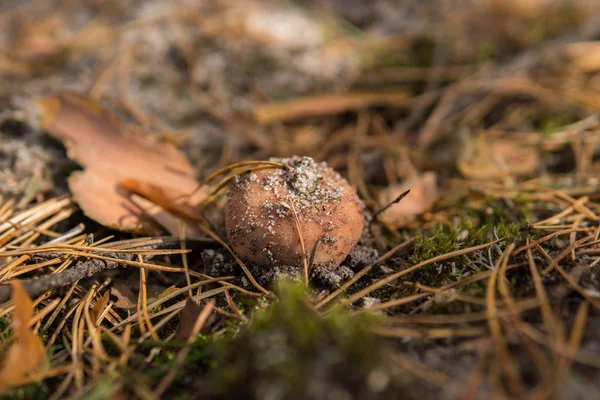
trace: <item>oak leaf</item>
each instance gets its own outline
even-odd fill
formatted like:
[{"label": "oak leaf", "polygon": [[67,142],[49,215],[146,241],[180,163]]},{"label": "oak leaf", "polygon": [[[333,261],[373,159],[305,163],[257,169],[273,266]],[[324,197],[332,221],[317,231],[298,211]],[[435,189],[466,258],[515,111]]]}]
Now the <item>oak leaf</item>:
[{"label": "oak leaf", "polygon": [[[138,137],[112,114],[87,97],[71,92],[64,92],[41,99],[38,104],[42,111],[41,127],[47,131],[54,137],[64,142],[70,157],[84,167],[84,170],[72,173],[68,180],[69,187],[75,199],[87,216],[106,226],[120,230],[148,234],[158,234],[157,229],[143,208],[131,200],[131,191],[120,183],[125,182],[137,182],[139,186],[148,186],[161,189],[161,193],[168,194],[168,201],[176,205],[185,195],[194,191],[198,184],[194,177],[192,168],[185,155],[171,144],[151,142]],[[199,191],[181,207],[189,207],[205,197],[204,191]]]},{"label": "oak leaf", "polygon": [[17,342],[9,350],[3,366],[0,370],[0,393],[12,387],[26,383],[29,375],[42,367],[45,362],[45,348],[40,338],[34,333],[30,327],[34,314],[33,302],[25,291],[20,281],[16,280],[11,282],[12,290],[11,298],[15,307],[11,324],[12,326],[13,335]]}]

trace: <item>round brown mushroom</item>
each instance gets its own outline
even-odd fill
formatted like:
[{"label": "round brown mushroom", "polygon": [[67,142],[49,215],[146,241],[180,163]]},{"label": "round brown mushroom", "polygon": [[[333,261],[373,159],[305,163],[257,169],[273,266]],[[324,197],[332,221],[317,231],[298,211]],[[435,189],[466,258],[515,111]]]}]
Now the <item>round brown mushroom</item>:
[{"label": "round brown mushroom", "polygon": [[305,248],[305,258],[309,256],[318,240],[313,260],[315,264],[330,265],[339,265],[360,238],[363,230],[363,205],[355,191],[346,180],[324,163],[317,164],[312,158],[295,156],[287,159],[272,159],[289,166],[290,170],[276,169],[258,171],[238,176],[230,188],[225,215],[226,232],[231,246],[242,260],[264,266],[282,265],[301,266],[303,262],[302,247],[294,215],[295,210]]}]

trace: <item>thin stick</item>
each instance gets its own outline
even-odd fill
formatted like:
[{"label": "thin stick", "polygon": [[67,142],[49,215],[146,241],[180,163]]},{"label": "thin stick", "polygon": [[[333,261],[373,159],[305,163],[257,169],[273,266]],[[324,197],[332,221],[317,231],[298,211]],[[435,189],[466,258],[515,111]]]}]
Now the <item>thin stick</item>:
[{"label": "thin stick", "polygon": [[542,275],[545,276],[558,266],[559,262],[568,256],[573,250],[577,248],[582,244],[590,239],[590,237],[586,237],[581,239],[574,242],[566,248],[557,256],[553,259],[549,266],[542,271]]},{"label": "thin stick", "polygon": [[375,212],[372,218],[370,223],[373,223],[377,218],[380,215],[388,209],[393,205],[398,203],[405,197],[410,193],[410,189],[408,189],[397,197],[396,199],[389,203],[387,205]]},{"label": "thin stick", "polygon": [[[151,269],[163,270],[173,272],[184,272],[181,268],[164,267],[152,264],[146,264],[120,258],[117,253],[104,253],[112,255],[112,257],[88,254],[81,252],[72,252],[78,255],[92,257],[93,259],[80,263],[69,269],[57,274],[46,275],[38,279],[33,279],[21,281],[26,292],[31,296],[36,296],[47,291],[52,289],[71,285],[81,279],[92,276],[97,273],[105,270],[116,269],[122,264]],[[0,286],[0,303],[7,301],[10,297],[11,290],[10,286]]]},{"label": "thin stick", "polygon": [[200,229],[214,240],[224,247],[234,258],[238,263],[244,272],[255,288],[256,288],[264,294],[267,295],[272,294],[259,284],[252,275],[247,267],[243,262],[237,255],[218,235],[208,228],[201,224],[196,224]]},{"label": "thin stick", "polygon": [[340,288],[333,292],[315,306],[315,309],[319,309],[329,302],[342,293],[358,280],[365,275],[375,266],[383,262],[394,255],[399,251],[415,241],[417,238],[411,238],[396,246],[379,258],[374,262],[364,268],[359,272],[351,279],[342,285]]},{"label": "thin stick", "polygon": [[306,251],[306,249],[301,229],[300,224],[296,210],[292,200],[289,203],[291,207],[294,217],[295,227],[298,233],[301,247],[302,254],[302,258],[304,269],[304,274],[305,286],[308,287],[308,283],[309,279],[308,272],[309,266]]},{"label": "thin stick", "polygon": [[496,301],[496,284],[500,271],[506,268],[506,265],[515,246],[514,243],[509,246],[498,260],[495,265],[487,285],[486,297],[488,316],[488,324],[490,329],[492,340],[500,358],[500,367],[504,370],[509,381],[512,394],[518,396],[519,393],[523,393],[523,387],[522,382],[518,376],[517,365],[509,351],[503,336],[500,323]]},{"label": "thin stick", "polygon": [[317,239],[311,251],[309,258],[308,264],[308,268],[309,274],[312,267],[314,263],[314,260],[318,246],[320,242],[320,239]]},{"label": "thin stick", "polygon": [[437,262],[442,261],[459,256],[483,249],[495,244],[503,241],[505,239],[502,238],[488,243],[463,249],[437,256],[421,262],[415,265],[414,266],[398,272],[378,281],[374,284],[370,285],[347,299],[342,300],[341,304],[346,305],[351,304],[375,290],[399,278],[425,266]]},{"label": "thin stick", "polygon": [[[519,332],[525,349],[529,354],[531,359],[543,381],[548,381],[551,379],[551,372],[550,361],[545,353],[536,342],[522,333],[518,328],[528,323],[522,319],[521,314],[515,310],[516,302],[512,296],[507,275],[507,267],[508,259],[500,265],[498,273],[498,289],[502,299],[510,313],[510,318],[511,326],[516,328]],[[514,365],[507,365],[507,370],[509,374],[520,375],[518,363]],[[542,308],[550,305],[541,303],[543,299],[540,299],[540,305]],[[531,253],[530,249],[527,253]]]},{"label": "thin stick", "polygon": [[280,169],[280,167],[270,165],[266,165],[248,169],[240,172],[240,173],[229,176],[218,183],[208,196],[199,204],[199,208],[203,208],[210,204],[221,191],[230,184],[230,182],[238,176],[258,171],[272,169]]},{"label": "thin stick", "polygon": [[290,170],[290,167],[284,164],[276,162],[266,161],[245,161],[243,162],[235,163],[220,169],[214,172],[206,178],[190,193],[185,196],[190,197],[197,193],[201,188],[215,179],[219,176],[231,171],[236,168],[249,166],[254,165],[268,165],[286,170]]},{"label": "thin stick", "polygon": [[[138,303],[142,302],[141,303],[141,309],[145,324],[154,340],[159,340],[158,336],[152,323],[149,318],[147,296],[147,282],[146,271],[144,268],[140,268],[140,291],[138,299]],[[137,255],[140,262],[143,262],[141,255]]]},{"label": "thin stick", "polygon": [[[182,254],[182,262],[185,272],[186,281],[188,288],[192,284],[189,270],[189,266],[188,259],[186,254]],[[178,224],[179,235],[181,239],[180,244],[181,249],[184,250],[186,247],[186,235],[185,226],[181,223]],[[189,299],[193,296],[191,288],[188,292]]]},{"label": "thin stick", "polygon": [[239,318],[245,322],[249,321],[248,320],[248,319],[241,311],[236,305],[228,291],[227,289],[224,293],[226,298],[227,303],[229,307]]},{"label": "thin stick", "polygon": [[[355,312],[374,312],[383,310],[400,305],[402,305],[429,296],[432,294],[441,294],[445,291],[458,287],[464,286],[489,278],[493,271],[481,271],[459,281],[453,282],[438,288],[435,288],[435,292],[431,293],[427,292],[392,300],[370,307],[367,309],[362,309]],[[521,263],[519,264],[514,264],[507,267],[507,270],[520,267],[525,265],[525,263]]]}]

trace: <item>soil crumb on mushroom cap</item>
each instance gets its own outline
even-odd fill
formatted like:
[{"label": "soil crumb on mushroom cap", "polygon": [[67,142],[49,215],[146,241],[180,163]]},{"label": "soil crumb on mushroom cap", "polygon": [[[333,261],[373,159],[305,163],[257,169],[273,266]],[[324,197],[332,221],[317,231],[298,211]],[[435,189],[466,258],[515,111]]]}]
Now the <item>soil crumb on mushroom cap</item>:
[{"label": "soil crumb on mushroom cap", "polygon": [[363,231],[362,203],[355,191],[346,180],[324,163],[316,163],[311,157],[295,157],[271,160],[290,166],[290,170],[276,169],[259,171],[238,176],[230,188],[225,215],[227,235],[231,246],[244,261],[266,266],[281,265],[301,265],[303,256],[301,243],[295,223],[293,208],[298,218],[307,258],[318,241],[314,259],[315,263],[326,265],[339,265],[358,241]]}]

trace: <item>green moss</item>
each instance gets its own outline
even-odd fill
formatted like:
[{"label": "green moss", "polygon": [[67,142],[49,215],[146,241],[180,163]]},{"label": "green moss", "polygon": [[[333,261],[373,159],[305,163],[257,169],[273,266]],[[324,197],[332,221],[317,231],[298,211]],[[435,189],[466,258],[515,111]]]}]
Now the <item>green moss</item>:
[{"label": "green moss", "polygon": [[[178,352],[185,346],[185,342],[175,341],[169,341],[171,342],[147,340],[137,345],[140,352],[134,354],[135,359],[131,363],[132,368],[143,370],[143,374],[147,377],[150,382],[158,380],[175,367],[176,359]],[[197,372],[198,376],[204,372],[210,370],[214,363],[212,357],[209,347],[212,343],[211,338],[202,334],[198,334],[183,365],[178,366],[182,372],[182,376],[189,368],[193,368]],[[155,347],[160,347],[161,351],[155,356],[149,369],[145,359]],[[132,382],[126,382],[126,384],[132,384]]]},{"label": "green moss", "polygon": [[0,335],[2,335],[5,340],[10,334],[10,322],[7,316],[3,317],[0,317]]},{"label": "green moss", "polygon": [[482,280],[471,284],[467,287],[462,290],[462,293],[469,296],[482,298],[485,296],[487,288],[487,280]]},{"label": "green moss", "polygon": [[[310,307],[304,286],[288,282],[279,282],[276,290],[279,300],[270,306],[255,312],[252,323],[235,336],[212,343],[194,356],[195,360],[187,360],[185,370],[205,371],[205,377],[198,380],[198,373],[193,376],[183,375],[169,396],[174,397],[192,390],[200,396],[209,398],[286,399],[315,399],[326,398],[330,392],[340,393],[340,398],[389,398],[392,388],[401,381],[390,378],[396,369],[384,363],[384,353],[376,338],[370,334],[368,328],[374,317],[360,316],[351,317],[341,310],[332,312],[328,317],[321,317]],[[379,367],[389,378],[385,387],[375,390],[368,383],[370,372]]]},{"label": "green moss", "polygon": [[149,310],[153,313],[156,313],[162,311],[164,309],[164,305],[162,304],[159,305],[154,307]]},{"label": "green moss", "polygon": [[43,381],[34,383],[17,388],[11,390],[2,397],[2,399],[11,400],[24,400],[47,399],[52,393],[48,381]]},{"label": "green moss", "polygon": [[362,64],[364,68],[388,67],[397,66],[428,67],[432,65],[433,61],[433,54],[435,46],[435,42],[429,38],[423,37],[415,41],[408,50],[404,50],[400,51],[393,46],[390,48],[384,48],[362,54]]},{"label": "green moss", "polygon": [[431,66],[433,63],[433,55],[436,44],[432,39],[423,37],[416,41],[412,46],[411,51],[411,55],[412,65],[416,66],[427,67]]},{"label": "green moss", "polygon": [[566,31],[575,27],[583,21],[587,17],[581,12],[586,7],[577,7],[575,2],[563,2],[556,7],[541,15],[536,16],[529,21],[530,31],[529,36],[531,45],[537,45],[543,41],[557,36]]},{"label": "green moss", "polygon": [[[411,265],[415,265],[429,259],[458,250],[465,247],[460,235],[463,235],[460,230],[451,229],[440,225],[437,229],[422,235],[418,240],[410,260]],[[469,260],[465,255],[451,260],[453,268],[448,263],[435,263],[421,268],[411,275],[410,280],[417,281],[426,285],[433,285],[437,286],[446,282],[454,279],[456,272],[456,265],[461,271]],[[468,235],[477,234],[476,231],[469,231]],[[469,241],[473,241],[472,237]]]},{"label": "green moss", "polygon": [[119,389],[119,385],[115,384],[115,379],[109,376],[105,376],[104,378],[87,393],[80,399],[85,400],[107,400],[113,398],[116,394]]},{"label": "green moss", "polygon": [[[471,220],[464,221],[456,228],[439,225],[435,229],[423,233],[416,243],[414,252],[410,259],[412,264],[416,264],[434,257],[442,255],[465,248],[478,245],[483,244],[495,239],[495,235],[492,227],[485,225],[481,227],[476,227]],[[509,230],[503,224],[501,229],[503,233]],[[463,261],[468,261],[469,257],[462,256]]]},{"label": "green moss", "polygon": [[441,262],[425,266],[411,275],[410,279],[426,285],[437,286],[452,282],[488,267],[490,263],[490,257],[494,259],[505,245],[513,242],[520,243],[533,235],[526,220],[523,216],[521,223],[507,222],[502,208],[487,208],[483,215],[476,218],[467,218],[455,228],[440,225],[431,230],[421,233],[410,260],[411,266],[432,258],[463,249],[487,243],[500,238],[505,238],[504,242],[490,248],[460,256]]},{"label": "green moss", "polygon": [[541,115],[534,119],[533,121],[535,128],[544,134],[549,134],[557,130],[561,127],[568,124],[569,122],[564,115],[556,115]]},{"label": "green moss", "polygon": [[480,62],[484,62],[493,60],[497,57],[498,49],[498,45],[493,37],[483,37],[477,44],[476,58]]},{"label": "green moss", "polygon": [[435,230],[429,234],[423,234],[418,240],[415,246],[415,249],[410,259],[411,264],[416,264],[439,255],[445,254],[454,251],[458,249],[459,243],[457,240],[457,232],[453,229],[449,229],[441,225],[439,225],[436,230]]}]

